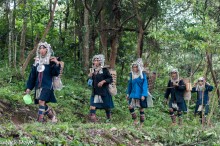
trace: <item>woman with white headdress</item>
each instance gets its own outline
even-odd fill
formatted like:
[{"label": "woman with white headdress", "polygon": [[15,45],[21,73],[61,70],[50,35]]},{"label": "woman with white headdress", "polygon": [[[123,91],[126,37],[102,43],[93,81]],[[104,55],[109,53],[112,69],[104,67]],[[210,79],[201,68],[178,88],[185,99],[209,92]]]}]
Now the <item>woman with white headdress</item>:
[{"label": "woman with white headdress", "polygon": [[184,91],[186,90],[186,86],[183,80],[181,79],[180,79],[178,70],[176,69],[172,69],[170,73],[171,78],[168,83],[165,95],[165,101],[167,104],[169,97],[169,96],[171,93],[171,97],[169,101],[169,111],[173,126],[174,125],[176,124],[176,117],[175,112],[177,111],[178,120],[178,124],[181,125],[182,125],[182,115],[183,111],[186,111],[186,106],[184,98]]},{"label": "woman with white headdress", "polygon": [[32,67],[26,86],[26,94],[30,94],[31,90],[35,89],[35,104],[39,104],[38,115],[37,121],[41,122],[45,122],[44,115],[47,115],[50,120],[52,120],[52,122],[56,122],[57,120],[51,108],[48,107],[47,103],[50,102],[56,103],[57,102],[54,94],[53,83],[53,78],[54,76],[58,76],[60,73],[60,65],[56,57],[51,57],[53,52],[50,45],[46,42],[42,42],[38,44],[38,47],[36,53],[35,62]]},{"label": "woman with white headdress", "polygon": [[[200,77],[197,81],[192,89],[193,94],[194,93],[197,93],[197,100],[194,115],[199,114],[200,116],[201,121],[202,123],[206,121],[206,118],[209,112],[209,91],[210,93],[213,89],[213,85],[212,87],[209,83],[207,83],[204,77]],[[203,109],[205,110],[204,115],[203,117],[202,113],[203,115]]]},{"label": "woman with white headdress", "polygon": [[104,55],[100,54],[99,55],[95,55],[92,59],[92,63],[93,65],[91,69],[90,70],[89,78],[90,84],[92,87],[92,94],[90,100],[90,119],[92,122],[96,122],[97,121],[96,114],[96,109],[105,109],[106,113],[107,122],[109,122],[111,119],[111,109],[114,108],[113,100],[108,88],[109,86],[113,81],[112,77],[110,73],[107,68],[104,67],[105,58]]},{"label": "woman with white headdress", "polygon": [[143,73],[143,63],[141,58],[138,59],[138,60],[133,63],[132,62],[131,69],[130,78],[127,89],[127,94],[126,98],[128,101],[129,105],[129,109],[133,120],[134,120],[134,124],[136,125],[138,124],[136,112],[135,114],[135,108],[139,108],[140,112],[140,123],[142,127],[142,125],[145,119],[144,108],[147,108],[147,99],[146,99],[148,95],[148,87],[147,78],[145,73]]}]

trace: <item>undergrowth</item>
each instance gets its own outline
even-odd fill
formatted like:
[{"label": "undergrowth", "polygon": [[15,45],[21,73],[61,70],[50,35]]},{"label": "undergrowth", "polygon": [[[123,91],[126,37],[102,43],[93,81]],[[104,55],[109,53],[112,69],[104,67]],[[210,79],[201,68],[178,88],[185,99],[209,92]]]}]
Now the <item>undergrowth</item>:
[{"label": "undergrowth", "polygon": [[171,126],[171,120],[168,113],[167,106],[163,104],[163,92],[156,90],[154,93],[154,107],[145,110],[146,118],[143,128],[133,126],[130,114],[127,105],[127,101],[125,100],[124,87],[118,87],[123,90],[113,98],[115,107],[112,111],[112,119],[111,123],[106,123],[105,116],[105,112],[101,110],[96,111],[99,120],[96,124],[90,123],[88,119],[89,108],[90,88],[73,78],[64,78],[63,82],[65,86],[61,91],[55,91],[58,103],[56,104],[49,104],[56,112],[59,121],[56,125],[49,122],[44,124],[38,123],[33,120],[17,125],[9,118],[11,113],[25,107],[29,108],[33,114],[33,112],[37,114],[37,105],[25,105],[22,98],[25,87],[25,81],[22,80],[18,81],[8,80],[6,77],[0,80],[2,86],[0,89],[0,100],[9,105],[11,110],[5,111],[2,112],[0,123],[0,143],[5,144],[9,142],[15,141],[15,145],[23,145],[21,142],[30,141],[36,145],[156,145],[206,145],[220,145],[220,125],[217,110],[212,120],[212,127],[203,127],[199,122],[198,117],[194,117],[193,112],[194,107],[192,102],[189,111],[189,113],[184,115],[184,124],[181,126]]}]

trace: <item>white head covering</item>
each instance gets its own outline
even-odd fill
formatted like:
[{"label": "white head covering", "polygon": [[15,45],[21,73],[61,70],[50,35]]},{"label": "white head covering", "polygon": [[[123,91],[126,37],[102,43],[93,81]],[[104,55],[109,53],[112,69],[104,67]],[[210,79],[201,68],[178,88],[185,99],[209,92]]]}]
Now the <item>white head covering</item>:
[{"label": "white head covering", "polygon": [[140,76],[142,80],[143,78],[143,73],[142,73],[144,69],[143,64],[142,58],[138,58],[135,62],[133,62],[131,66],[132,80],[135,74],[133,71],[132,67],[134,66],[138,66],[138,70],[139,70],[138,74],[138,78]]},{"label": "white head covering", "polygon": [[102,68],[104,67],[105,61],[105,56],[103,54],[99,54],[94,56],[93,55],[92,62],[96,59],[98,59],[100,63]]},{"label": "white head covering", "polygon": [[174,80],[174,78],[173,80],[171,76],[171,82],[179,82],[179,74],[178,70],[174,68],[174,70],[173,68],[170,72],[170,76],[172,73],[177,73],[177,79]]},{"label": "white head covering", "polygon": [[[35,65],[38,63],[42,65],[43,64],[50,64],[50,60],[51,54],[52,56],[54,52],[53,51],[51,48],[51,45],[46,42],[40,42],[38,45],[36,53],[35,61]],[[47,49],[47,52],[45,56],[41,56],[40,51],[40,47],[43,46]]]},{"label": "white head covering", "polygon": [[205,78],[204,77],[200,77],[198,80],[198,81],[203,80],[201,81],[205,81]]},{"label": "white head covering", "polygon": [[[196,91],[203,91],[205,88],[205,83],[202,84],[202,85],[197,84],[196,89]],[[204,77],[200,77],[199,79],[198,77],[198,81],[202,80],[204,83],[205,80],[205,78]]]}]

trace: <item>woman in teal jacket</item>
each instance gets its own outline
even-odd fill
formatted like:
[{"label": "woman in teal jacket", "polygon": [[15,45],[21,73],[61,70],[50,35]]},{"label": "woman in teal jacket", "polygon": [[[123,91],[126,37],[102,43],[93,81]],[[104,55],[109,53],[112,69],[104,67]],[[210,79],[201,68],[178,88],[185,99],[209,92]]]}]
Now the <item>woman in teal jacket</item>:
[{"label": "woman in teal jacket", "polygon": [[135,108],[139,108],[140,112],[140,119],[141,127],[143,123],[145,118],[144,112],[144,108],[147,108],[147,99],[146,99],[148,95],[148,86],[146,74],[143,73],[143,65],[142,60],[140,57],[138,60],[133,63],[132,64],[131,69],[130,78],[127,89],[127,95],[126,99],[128,100],[130,113],[131,113],[135,125],[138,123],[137,118],[137,116],[135,112]]}]

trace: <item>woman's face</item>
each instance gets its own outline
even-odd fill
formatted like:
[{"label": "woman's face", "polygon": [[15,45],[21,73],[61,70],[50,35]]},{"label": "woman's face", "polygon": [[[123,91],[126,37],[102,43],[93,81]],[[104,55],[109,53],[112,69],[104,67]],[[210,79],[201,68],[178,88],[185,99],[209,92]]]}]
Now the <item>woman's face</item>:
[{"label": "woman's face", "polygon": [[199,80],[198,82],[201,87],[204,83],[204,80]]},{"label": "woman's face", "polygon": [[138,66],[137,65],[133,65],[132,68],[133,72],[138,73],[139,69],[138,71]]},{"label": "woman's face", "polygon": [[39,51],[39,52],[41,56],[45,56],[47,54],[47,50],[44,46],[40,46]]},{"label": "woman's face", "polygon": [[95,58],[93,61],[93,65],[96,67],[100,66],[100,62],[99,59]]},{"label": "woman's face", "polygon": [[172,79],[176,79],[177,77],[177,72],[172,72],[171,75]]}]

